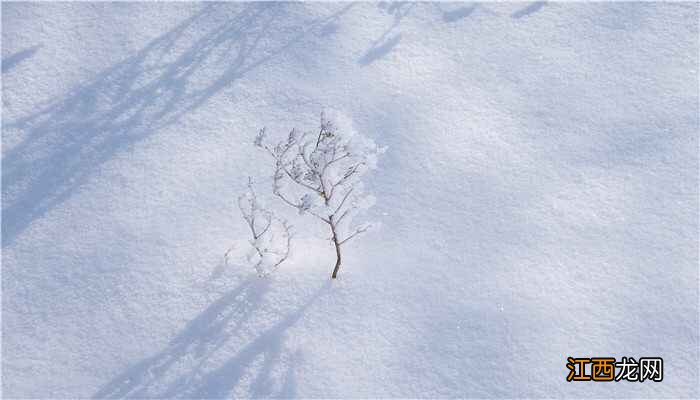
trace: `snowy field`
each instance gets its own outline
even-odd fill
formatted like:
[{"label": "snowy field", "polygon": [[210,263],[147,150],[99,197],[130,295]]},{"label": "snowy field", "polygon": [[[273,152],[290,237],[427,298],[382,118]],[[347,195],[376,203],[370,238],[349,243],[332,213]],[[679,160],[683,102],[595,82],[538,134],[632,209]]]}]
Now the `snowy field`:
[{"label": "snowy field", "polygon": [[[695,398],[699,397],[698,202],[698,3],[74,3],[2,3],[2,398],[220,398],[299,397],[526,398]],[[284,138],[291,128],[317,130],[320,111],[328,106],[351,117],[355,129],[387,149],[364,185],[377,199],[366,218],[383,226],[346,244],[338,280],[329,279],[336,256],[320,221],[286,212],[297,232],[290,260],[264,279],[239,257],[225,266],[222,256],[229,246],[245,247],[248,231],[235,202],[252,175],[267,203],[284,212],[286,206],[270,194],[272,160],[252,144],[262,126],[272,138]],[[663,357],[663,382],[567,382],[566,357]]]}]

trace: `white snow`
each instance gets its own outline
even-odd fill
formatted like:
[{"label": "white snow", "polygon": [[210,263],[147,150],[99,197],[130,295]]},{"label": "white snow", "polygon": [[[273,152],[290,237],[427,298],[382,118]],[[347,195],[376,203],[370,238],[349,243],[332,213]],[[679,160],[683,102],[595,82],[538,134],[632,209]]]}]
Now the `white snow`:
[{"label": "white snow", "polygon": [[[698,3],[181,3],[26,3],[2,3],[2,396],[6,398],[203,397],[548,397],[699,397],[698,274]],[[297,228],[292,260],[264,279],[243,262],[225,268],[222,254],[233,244],[246,245],[248,232],[235,203],[250,177],[271,189],[269,160],[252,145],[260,127],[282,139],[292,127],[313,129],[324,107],[340,110],[351,118],[353,128],[387,148],[364,188],[377,199],[367,216],[383,227],[347,243],[338,281],[329,281],[335,255],[323,226],[308,216],[286,215]],[[566,382],[566,357],[664,357],[664,382]],[[271,197],[265,203],[285,209]]]}]

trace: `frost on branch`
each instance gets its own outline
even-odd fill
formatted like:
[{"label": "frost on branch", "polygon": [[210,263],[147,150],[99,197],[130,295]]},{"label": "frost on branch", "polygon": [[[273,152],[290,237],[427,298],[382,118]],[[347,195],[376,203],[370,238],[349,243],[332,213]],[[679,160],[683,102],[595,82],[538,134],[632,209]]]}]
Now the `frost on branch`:
[{"label": "frost on branch", "polygon": [[[289,256],[292,235],[290,226],[285,220],[278,217],[261,205],[253,188],[252,181],[249,177],[247,191],[238,198],[238,205],[251,234],[250,244],[251,248],[247,256],[247,261],[251,263],[259,276],[265,276],[275,271]],[[226,261],[228,261],[229,248],[225,255]]]},{"label": "frost on branch", "polygon": [[362,181],[363,175],[377,167],[377,159],[386,149],[378,147],[372,140],[354,131],[348,118],[334,112],[330,119],[322,112],[319,128],[315,131],[302,133],[293,128],[285,139],[273,145],[266,144],[266,132],[264,128],[257,134],[255,145],[265,150],[274,160],[273,193],[288,205],[297,209],[300,214],[309,214],[324,222],[329,227],[332,241],[336,251],[336,262],[331,278],[336,278],[341,262],[341,246],[358,235],[368,230],[372,224],[353,224],[353,218],[374,204],[374,197],[365,193]]}]

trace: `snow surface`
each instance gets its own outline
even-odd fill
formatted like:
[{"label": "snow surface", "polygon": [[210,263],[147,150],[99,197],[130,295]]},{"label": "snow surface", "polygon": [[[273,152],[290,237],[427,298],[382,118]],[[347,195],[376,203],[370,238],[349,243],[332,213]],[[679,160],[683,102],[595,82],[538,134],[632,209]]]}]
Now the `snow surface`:
[{"label": "snow surface", "polygon": [[[537,3],[316,3],[312,4],[124,3],[2,3],[2,396],[7,398],[210,397],[698,397],[698,3]],[[264,280],[245,265],[223,266],[223,252],[232,244],[245,245],[247,229],[235,205],[249,175],[268,185],[269,161],[251,145],[257,130],[265,125],[271,135],[285,135],[292,126],[313,130],[325,105],[346,112],[358,130],[388,149],[366,185],[378,200],[369,215],[384,226],[348,245],[338,281],[328,280],[335,257],[321,225],[302,216],[293,220],[299,232],[292,261]],[[664,382],[628,383],[566,382],[566,356],[664,357]]]}]

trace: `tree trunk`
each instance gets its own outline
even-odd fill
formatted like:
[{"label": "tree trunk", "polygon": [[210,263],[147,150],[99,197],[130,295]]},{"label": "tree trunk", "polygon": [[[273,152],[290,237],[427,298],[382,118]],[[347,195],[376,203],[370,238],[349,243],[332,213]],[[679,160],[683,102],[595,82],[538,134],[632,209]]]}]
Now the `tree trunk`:
[{"label": "tree trunk", "polygon": [[332,222],[332,216],[331,219],[331,224],[330,224],[333,236],[332,237],[336,252],[336,262],[332,275],[332,279],[336,279],[341,263],[341,258],[340,245],[336,232],[335,227]]}]

